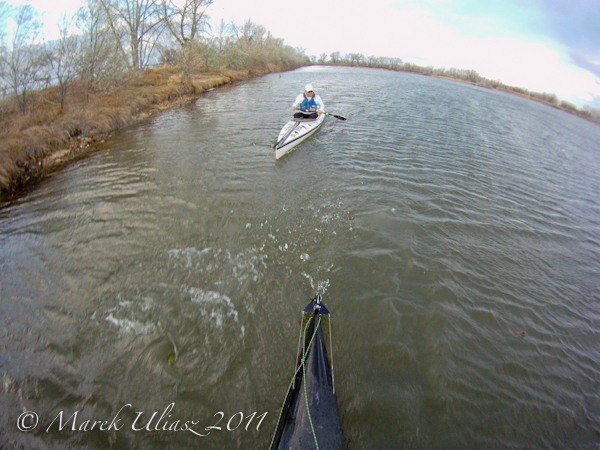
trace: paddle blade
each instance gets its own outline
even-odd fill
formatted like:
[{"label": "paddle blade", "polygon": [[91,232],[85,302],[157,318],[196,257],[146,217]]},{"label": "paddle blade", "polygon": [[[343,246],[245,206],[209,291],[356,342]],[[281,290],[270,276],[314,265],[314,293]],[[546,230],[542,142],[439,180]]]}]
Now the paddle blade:
[{"label": "paddle blade", "polygon": [[343,117],[343,116],[331,114],[329,113],[325,113],[326,115],[331,116],[343,121],[347,120],[347,118]]}]

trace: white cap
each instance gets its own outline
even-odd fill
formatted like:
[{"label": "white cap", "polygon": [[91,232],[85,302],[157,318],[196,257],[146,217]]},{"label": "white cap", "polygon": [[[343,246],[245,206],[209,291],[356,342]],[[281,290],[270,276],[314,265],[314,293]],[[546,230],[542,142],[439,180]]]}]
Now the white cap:
[{"label": "white cap", "polygon": [[306,92],[314,91],[313,88],[312,84],[308,83],[310,84],[306,84],[305,89]]}]

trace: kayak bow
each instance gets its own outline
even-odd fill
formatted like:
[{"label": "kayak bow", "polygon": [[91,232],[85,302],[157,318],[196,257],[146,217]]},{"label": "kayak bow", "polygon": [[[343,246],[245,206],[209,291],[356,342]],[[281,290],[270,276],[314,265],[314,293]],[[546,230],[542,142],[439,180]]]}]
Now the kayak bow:
[{"label": "kayak bow", "polygon": [[288,390],[271,444],[270,449],[345,449],[340,415],[334,388],[333,367],[328,358],[321,323],[325,315],[330,322],[330,314],[321,300],[321,296],[317,295],[304,309],[301,327],[304,321],[304,315],[310,315],[304,329],[304,337],[300,339],[299,345],[304,342],[302,354],[298,358],[297,366],[294,378]]},{"label": "kayak bow", "polygon": [[278,140],[274,147],[276,151],[275,153],[276,159],[280,158],[318,130],[325,118],[325,114],[320,114],[317,119],[295,119],[288,121],[279,133]]}]

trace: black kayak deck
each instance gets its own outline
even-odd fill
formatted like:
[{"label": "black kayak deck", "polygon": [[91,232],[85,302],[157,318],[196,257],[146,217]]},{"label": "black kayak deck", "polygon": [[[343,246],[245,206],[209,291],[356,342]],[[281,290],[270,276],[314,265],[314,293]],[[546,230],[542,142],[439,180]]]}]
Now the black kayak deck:
[{"label": "black kayak deck", "polygon": [[305,330],[303,351],[298,362],[294,382],[287,394],[276,431],[270,449],[345,449],[341,420],[334,388],[330,364],[325,344],[321,322],[322,314],[329,314],[323,304],[324,312],[312,314]]}]

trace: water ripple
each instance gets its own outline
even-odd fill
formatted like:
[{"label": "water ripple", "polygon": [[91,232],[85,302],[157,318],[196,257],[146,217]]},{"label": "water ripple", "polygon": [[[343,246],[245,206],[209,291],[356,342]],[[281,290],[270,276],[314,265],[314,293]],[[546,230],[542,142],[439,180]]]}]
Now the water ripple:
[{"label": "water ripple", "polygon": [[[118,133],[90,157],[52,175],[24,198],[0,210],[0,322],[4,343],[3,372],[16,379],[32,407],[54,414],[57,408],[93,408],[107,416],[126,401],[145,411],[161,410],[174,400],[193,419],[208,419],[217,411],[274,411],[279,408],[294,362],[300,308],[317,292],[322,293],[332,314],[336,385],[348,447],[381,448],[593,448],[600,435],[600,311],[600,226],[599,127],[547,106],[491,90],[416,75],[351,68],[315,67],[261,78],[209,92],[194,101]],[[306,81],[312,82],[331,112],[350,118],[343,122],[329,117],[317,133],[277,163],[271,148],[278,131],[289,118],[291,102]],[[116,443],[123,447],[197,447],[199,442],[182,435],[166,438],[123,432]],[[269,431],[214,437],[207,447],[267,447]],[[49,446],[86,446],[75,438],[55,436]],[[269,107],[250,115],[243,105],[262,105],[267,97]],[[115,446],[106,436],[97,436],[93,447]],[[22,408],[16,395],[13,400],[14,414]],[[15,443],[22,438],[8,430]]]}]

